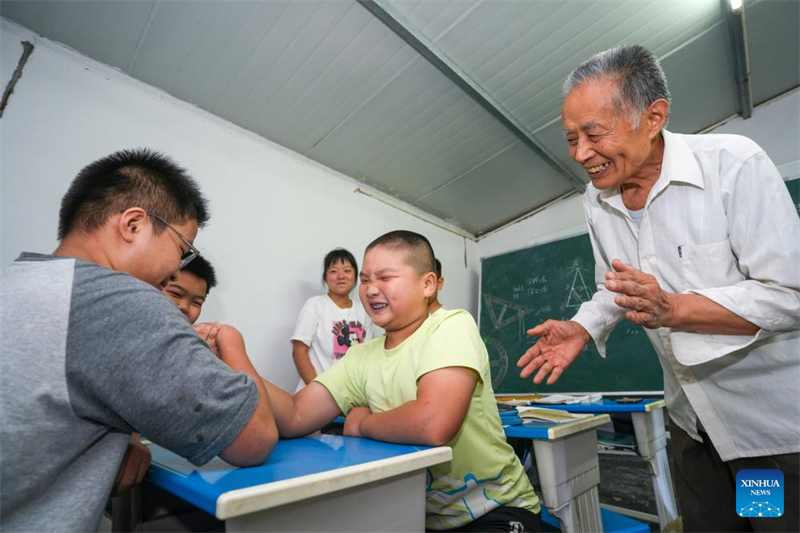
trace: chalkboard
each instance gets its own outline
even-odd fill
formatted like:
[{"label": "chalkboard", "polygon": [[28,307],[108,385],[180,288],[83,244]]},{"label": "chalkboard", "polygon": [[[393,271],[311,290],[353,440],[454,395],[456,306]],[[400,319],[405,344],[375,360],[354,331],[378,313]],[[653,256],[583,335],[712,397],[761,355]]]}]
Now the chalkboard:
[{"label": "chalkboard", "polygon": [[595,291],[593,254],[588,233],[484,259],[482,265],[480,329],[489,353],[494,389],[497,393],[544,392],[612,392],[663,391],[663,375],[657,356],[642,327],[622,320],[611,335],[607,345],[607,359],[601,359],[592,341],[555,384],[534,386],[531,379],[520,379],[516,361],[534,342],[525,331],[548,319],[567,320],[573,316],[583,302],[590,300]]},{"label": "chalkboard", "polygon": [[[633,392],[658,391],[663,389],[662,371],[655,352],[642,328],[625,321],[617,325],[607,344],[607,359],[601,359],[592,342],[554,385],[533,385],[531,379],[521,379],[515,362],[535,342],[525,334],[527,330],[548,319],[567,320],[573,316],[582,302],[589,300],[594,292],[594,262],[588,233],[573,237],[484,259],[482,266],[480,329],[489,353],[495,392],[501,393],[542,392]],[[785,182],[797,211],[800,216],[800,178]]]}]

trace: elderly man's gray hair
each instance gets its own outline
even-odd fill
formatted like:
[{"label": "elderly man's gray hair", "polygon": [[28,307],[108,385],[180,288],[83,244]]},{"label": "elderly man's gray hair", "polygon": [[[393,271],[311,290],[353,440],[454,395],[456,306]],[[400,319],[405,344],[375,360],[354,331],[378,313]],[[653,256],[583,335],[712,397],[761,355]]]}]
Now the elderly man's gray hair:
[{"label": "elderly man's gray hair", "polygon": [[564,96],[586,81],[606,79],[618,82],[619,91],[614,100],[614,110],[617,115],[626,117],[630,125],[636,128],[645,109],[658,99],[671,100],[665,75],[656,57],[648,50],[640,45],[623,45],[594,55],[572,71],[565,81],[563,89]]}]

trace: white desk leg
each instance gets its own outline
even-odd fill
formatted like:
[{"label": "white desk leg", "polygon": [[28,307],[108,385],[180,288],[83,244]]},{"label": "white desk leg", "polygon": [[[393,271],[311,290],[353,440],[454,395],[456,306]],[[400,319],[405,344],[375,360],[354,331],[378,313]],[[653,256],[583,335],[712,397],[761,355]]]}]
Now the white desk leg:
[{"label": "white desk leg", "polygon": [[275,531],[286,532],[311,532],[315,531],[336,532],[423,532],[425,528],[425,469],[389,479],[367,484],[226,520],[226,533]]},{"label": "white desk leg", "polygon": [[602,530],[598,491],[597,487],[600,481],[596,430],[591,430],[553,441],[534,440],[533,444],[542,492],[543,503],[553,515],[557,517],[561,525],[561,532],[568,533],[597,532]]},{"label": "white desk leg", "polygon": [[632,419],[639,449],[641,455],[650,465],[660,527],[663,531],[667,525],[678,518],[677,506],[671,477],[666,449],[667,441],[664,426],[663,409],[657,409],[650,412],[640,413],[632,413]]}]

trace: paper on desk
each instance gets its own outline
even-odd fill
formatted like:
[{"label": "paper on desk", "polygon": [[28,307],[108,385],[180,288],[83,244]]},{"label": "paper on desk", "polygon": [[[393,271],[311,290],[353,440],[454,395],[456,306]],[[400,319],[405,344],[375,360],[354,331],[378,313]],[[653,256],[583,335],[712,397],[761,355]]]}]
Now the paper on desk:
[{"label": "paper on desk", "polygon": [[521,394],[523,395],[506,396],[500,395],[496,396],[496,400],[500,403],[517,406],[522,405],[529,405],[532,403],[538,402],[543,396],[539,394]]},{"label": "paper on desk", "polygon": [[568,405],[580,403],[589,403],[602,400],[602,395],[598,393],[598,394],[579,395],[557,394],[551,394],[540,398],[536,400],[536,403],[543,404],[563,404]]},{"label": "paper on desk", "polygon": [[595,415],[585,413],[581,414],[571,413],[561,410],[536,407],[530,407],[518,406],[517,409],[520,418],[527,420],[535,420],[547,422],[562,423],[582,419],[591,418]]}]

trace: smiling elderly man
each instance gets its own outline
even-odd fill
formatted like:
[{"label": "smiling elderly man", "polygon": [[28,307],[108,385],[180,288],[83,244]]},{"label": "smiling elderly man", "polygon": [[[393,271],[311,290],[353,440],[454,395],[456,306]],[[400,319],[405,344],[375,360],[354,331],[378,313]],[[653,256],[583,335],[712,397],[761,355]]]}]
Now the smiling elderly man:
[{"label": "smiling elderly man", "polygon": [[[747,138],[730,135],[677,135],[664,130],[671,104],[666,80],[656,58],[641,46],[624,46],[595,55],[574,70],[566,81],[562,118],[571,157],[585,169],[591,181],[584,196],[584,208],[594,252],[598,290],[570,321],[550,320],[527,332],[540,340],[517,362],[526,378],[538,369],[533,383],[554,383],[591,339],[604,357],[607,336],[622,318],[644,326],[663,366],[678,495],[686,531],[800,531],[800,495],[798,491],[800,435],[800,221],[776,167],[760,147]],[[780,469],[784,474],[785,507],[780,518],[740,518],[735,508],[737,472],[742,469]]]}]

